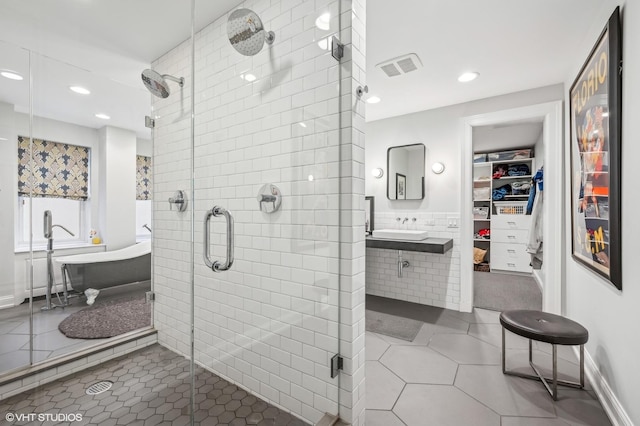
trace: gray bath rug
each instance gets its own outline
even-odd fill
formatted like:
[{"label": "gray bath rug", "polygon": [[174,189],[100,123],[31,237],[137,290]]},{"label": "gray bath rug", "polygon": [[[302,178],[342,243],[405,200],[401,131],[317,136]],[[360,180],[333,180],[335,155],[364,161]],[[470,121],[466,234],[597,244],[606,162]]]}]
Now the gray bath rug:
[{"label": "gray bath rug", "polygon": [[109,338],[144,327],[151,326],[151,304],[146,302],[144,295],[138,297],[109,301],[95,305],[72,314],[60,323],[58,328],[64,335],[70,338],[91,339]]},{"label": "gray bath rug", "polygon": [[404,340],[411,341],[415,338],[423,324],[422,322],[411,319],[387,314],[370,310],[365,310],[366,330],[372,332],[385,335]]}]

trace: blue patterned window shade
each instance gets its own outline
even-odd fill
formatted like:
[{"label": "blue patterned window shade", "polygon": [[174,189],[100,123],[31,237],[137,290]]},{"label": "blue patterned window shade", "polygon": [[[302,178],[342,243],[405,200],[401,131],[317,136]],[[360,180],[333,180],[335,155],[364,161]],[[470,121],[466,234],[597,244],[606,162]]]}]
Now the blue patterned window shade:
[{"label": "blue patterned window shade", "polygon": [[43,197],[62,198],[78,200],[87,200],[89,195],[89,170],[90,148],[38,139],[33,139],[33,157],[34,173],[31,173],[30,148],[30,138],[18,136],[18,195],[28,195],[32,192],[33,197]]},{"label": "blue patterned window shade", "polygon": [[136,197],[137,200],[152,200],[152,161],[151,157],[137,155],[136,158],[136,182],[137,180]]}]

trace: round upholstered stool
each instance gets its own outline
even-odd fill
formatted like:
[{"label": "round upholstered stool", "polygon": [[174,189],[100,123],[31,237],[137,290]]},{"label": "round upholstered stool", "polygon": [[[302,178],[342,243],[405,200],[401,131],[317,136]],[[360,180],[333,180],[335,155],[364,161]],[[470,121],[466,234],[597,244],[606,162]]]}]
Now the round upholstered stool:
[{"label": "round upholstered stool", "polygon": [[[557,384],[578,388],[584,388],[584,345],[588,340],[588,331],[581,325],[576,322],[561,316],[545,312],[530,310],[513,310],[500,313],[500,322],[502,326],[502,369],[504,374],[512,375],[541,381],[553,399],[557,401]],[[537,375],[532,375],[514,372],[506,370],[505,351],[505,329],[513,333],[529,339],[529,364]],[[580,383],[557,380],[557,345],[580,345]],[[552,378],[545,378],[533,363],[532,354],[532,340],[548,343],[552,345]]]}]

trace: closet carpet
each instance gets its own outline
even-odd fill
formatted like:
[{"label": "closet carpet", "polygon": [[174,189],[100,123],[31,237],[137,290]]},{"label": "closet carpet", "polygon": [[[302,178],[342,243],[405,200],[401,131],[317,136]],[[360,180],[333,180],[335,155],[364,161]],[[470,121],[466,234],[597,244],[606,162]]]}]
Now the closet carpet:
[{"label": "closet carpet", "polygon": [[542,295],[540,289],[533,277],[510,274],[479,272],[474,272],[474,306],[480,308],[498,311],[512,310],[517,309],[542,310]]}]

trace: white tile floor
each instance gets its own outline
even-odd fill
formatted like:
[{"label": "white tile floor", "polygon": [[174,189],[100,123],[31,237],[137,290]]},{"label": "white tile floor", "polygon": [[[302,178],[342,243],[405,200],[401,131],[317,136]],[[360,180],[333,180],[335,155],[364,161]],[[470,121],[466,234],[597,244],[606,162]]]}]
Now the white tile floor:
[{"label": "white tile floor", "polygon": [[[543,426],[592,425],[602,426],[611,424],[595,395],[588,383],[584,391],[559,386],[559,400],[554,403],[540,382],[503,375],[501,368],[501,327],[499,323],[499,312],[477,309],[472,315],[382,298],[367,296],[367,308],[425,322],[415,339],[411,342],[367,331],[366,336],[366,426],[423,426],[428,425],[449,426]],[[507,367],[529,373],[527,340],[508,332],[507,339]],[[570,347],[559,347],[558,369],[560,378],[576,381],[579,370],[576,357]],[[534,360],[544,373],[550,371],[543,366],[551,366],[550,345],[534,344]]]}]

